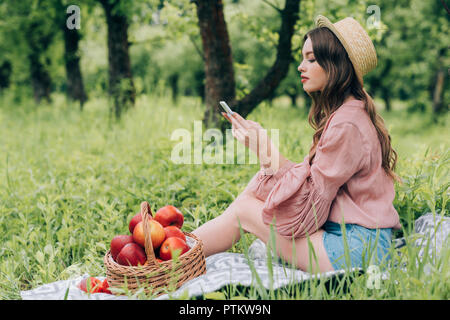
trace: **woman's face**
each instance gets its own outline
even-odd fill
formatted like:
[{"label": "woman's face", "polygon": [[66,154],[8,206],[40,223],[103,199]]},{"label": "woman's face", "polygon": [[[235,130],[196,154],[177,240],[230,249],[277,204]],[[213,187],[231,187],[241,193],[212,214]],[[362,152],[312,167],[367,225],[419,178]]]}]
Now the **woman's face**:
[{"label": "woman's face", "polygon": [[318,63],[315,58],[313,51],[312,43],[310,38],[308,37],[305,42],[302,51],[303,59],[301,63],[298,68],[298,71],[301,72],[303,89],[307,92],[321,91],[325,85],[327,80],[326,72]]}]

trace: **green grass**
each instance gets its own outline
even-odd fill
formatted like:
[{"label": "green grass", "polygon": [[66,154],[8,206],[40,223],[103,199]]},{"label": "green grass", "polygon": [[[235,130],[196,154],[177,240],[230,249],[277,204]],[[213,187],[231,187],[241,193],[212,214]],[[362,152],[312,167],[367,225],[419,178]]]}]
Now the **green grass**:
[{"label": "green grass", "polygon": [[[93,275],[104,275],[103,258],[113,235],[126,233],[128,221],[138,212],[140,203],[146,199],[154,210],[169,203],[178,206],[185,214],[185,231],[191,231],[204,222],[222,213],[245,186],[258,169],[258,164],[235,165],[221,164],[182,165],[171,162],[171,150],[178,141],[171,141],[171,133],[178,128],[186,128],[193,133],[193,121],[201,119],[203,107],[199,99],[183,98],[175,105],[163,95],[156,97],[140,96],[134,109],[124,115],[120,123],[110,119],[106,98],[89,100],[82,113],[73,105],[56,95],[51,105],[34,106],[31,102],[16,105],[4,97],[0,102],[0,242],[0,299],[20,299],[20,290],[27,290],[42,284],[86,273]],[[404,180],[403,185],[397,185],[394,204],[399,212],[404,228],[395,236],[408,236],[413,229],[413,221],[423,213],[432,212],[448,215],[449,175],[449,115],[444,116],[440,124],[434,125],[428,117],[394,109],[390,114],[382,112],[399,155],[398,172]],[[448,262],[449,248],[444,249],[441,258],[416,264],[417,249],[408,244],[402,251],[402,261],[406,266],[406,271],[393,267],[390,279],[384,281],[380,290],[368,289],[366,285],[367,275],[347,276],[332,284],[318,280],[277,290],[266,290],[257,284],[250,288],[231,286],[205,298],[245,299],[448,299],[450,278]],[[280,150],[289,159],[300,162],[308,151],[313,133],[302,110],[289,107],[282,98],[271,107],[264,103],[248,118],[260,122],[264,128],[280,128]],[[229,251],[244,253],[254,237],[246,236]]]}]

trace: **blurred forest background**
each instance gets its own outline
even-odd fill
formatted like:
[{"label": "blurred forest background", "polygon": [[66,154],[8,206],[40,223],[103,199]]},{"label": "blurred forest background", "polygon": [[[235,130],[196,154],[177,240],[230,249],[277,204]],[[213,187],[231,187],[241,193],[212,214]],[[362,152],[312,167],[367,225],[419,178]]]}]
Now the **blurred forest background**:
[{"label": "blurred forest background", "polygon": [[[396,172],[403,181],[395,184],[396,195],[393,204],[400,216],[402,227],[393,237],[412,236],[416,219],[426,212],[449,216],[450,124],[449,108],[450,96],[450,17],[448,0],[195,0],[0,0],[0,243],[0,299],[18,299],[21,290],[87,273],[94,276],[104,274],[103,258],[113,236],[127,232],[128,222],[138,211],[141,201],[148,201],[154,211],[167,204],[178,206],[185,216],[184,231],[189,232],[222,213],[243,189],[259,168],[259,164],[229,165],[223,163],[179,164],[170,161],[174,143],[170,135],[181,127],[191,132],[195,121],[203,121],[204,127],[224,129],[229,124],[220,117],[218,101],[226,100],[235,111],[269,129],[279,129],[279,150],[289,160],[301,162],[309,150],[313,133],[307,117],[311,102],[303,90],[298,70],[304,34],[314,27],[314,17],[320,13],[335,22],[351,15],[365,28],[373,41],[378,55],[378,67],[365,77],[365,88],[374,98],[378,110],[384,119],[399,157]],[[450,248],[446,248],[439,261],[416,263],[418,251],[409,243],[398,258],[407,262],[407,272],[393,266],[390,277],[381,290],[368,290],[364,276],[357,278],[347,292],[340,286],[329,294],[319,286],[301,291],[300,298],[336,299],[341,298],[450,299]],[[240,241],[229,251],[241,253],[246,251],[245,241]],[[299,297],[288,291],[282,298]]]},{"label": "blurred forest background", "polygon": [[200,97],[205,105],[204,121],[207,126],[216,125],[220,122],[218,111],[218,100],[228,100],[235,110],[246,116],[262,101],[270,102],[279,97],[288,97],[293,107],[309,109],[310,101],[302,89],[297,68],[301,60],[302,36],[314,26],[313,21],[316,14],[325,14],[333,23],[350,15],[358,20],[366,29],[374,42],[378,56],[378,67],[365,78],[366,90],[381,102],[381,107],[391,111],[394,100],[402,100],[408,111],[433,115],[436,122],[443,113],[448,112],[450,97],[449,15],[447,5],[443,0],[422,1],[418,0],[378,1],[348,0],[327,1],[323,0],[233,0],[215,1],[163,0],[80,0],[75,3],[80,10],[68,9],[74,3],[66,0],[1,0],[0,5],[0,92],[4,102],[19,104],[33,96],[36,106],[43,101],[51,103],[54,94],[64,94],[68,100],[78,102],[81,111],[89,98],[108,95],[111,113],[120,118],[122,113],[134,105],[137,96],[164,91],[171,95],[175,103],[180,96]]}]

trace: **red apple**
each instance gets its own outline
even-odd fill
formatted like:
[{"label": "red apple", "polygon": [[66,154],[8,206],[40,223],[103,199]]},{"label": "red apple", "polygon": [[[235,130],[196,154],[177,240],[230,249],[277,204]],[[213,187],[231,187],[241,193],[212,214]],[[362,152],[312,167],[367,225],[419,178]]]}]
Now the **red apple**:
[{"label": "red apple", "polygon": [[146,262],[146,255],[142,247],[135,243],[129,243],[124,246],[120,252],[117,257],[117,261],[119,264],[128,266],[129,265],[133,266],[142,265]]},{"label": "red apple", "polygon": [[175,254],[175,252],[179,252],[178,256],[180,256],[186,252],[190,249],[186,242],[183,240],[177,237],[171,237],[167,239],[166,239],[161,246],[159,253],[159,258],[165,261],[172,259],[172,258]]},{"label": "red apple", "polygon": [[86,292],[88,292],[88,286],[89,288],[89,292],[92,293],[98,293],[102,291],[102,282],[98,279],[94,277],[87,277],[89,278],[82,279],[78,285],[78,287],[82,290]]},{"label": "red apple", "polygon": [[174,226],[168,226],[164,228],[165,234],[166,239],[172,237],[178,237],[185,241],[186,241],[186,237],[185,235],[178,227]]},{"label": "red apple", "polygon": [[142,221],[142,217],[141,213],[138,213],[130,220],[129,225],[129,230],[131,234],[132,234],[135,227],[138,223]]},{"label": "red apple", "polygon": [[105,278],[102,283],[100,289],[101,292],[109,294],[113,294],[112,293],[109,289],[109,285],[107,281],[107,278]]},{"label": "red apple", "polygon": [[110,246],[110,251],[113,258],[116,261],[117,256],[122,249],[126,244],[134,242],[133,241],[133,237],[130,235],[116,235],[112,240]]},{"label": "red apple", "polygon": [[142,246],[143,247],[145,247],[145,238],[142,221],[135,226],[132,236],[134,242]]},{"label": "red apple", "polygon": [[[150,220],[149,223],[150,223],[151,231],[151,237],[153,248],[156,249],[161,245],[165,238],[165,234],[164,229],[160,223],[155,220]],[[145,247],[145,236],[143,227],[143,223],[142,221],[138,223],[134,229],[133,234],[133,238],[134,242],[142,246],[143,247]]]},{"label": "red apple", "polygon": [[[130,220],[129,225],[129,230],[131,234],[132,234],[136,225],[141,221],[142,221],[142,217],[141,213],[138,213]],[[148,215],[149,219],[152,219],[151,213]]]},{"label": "red apple", "polygon": [[182,226],[184,221],[184,217],[182,213],[179,209],[172,205],[168,205],[159,209],[156,213],[154,217],[154,219],[161,223],[162,226],[165,227],[172,225],[176,226],[181,229]]}]

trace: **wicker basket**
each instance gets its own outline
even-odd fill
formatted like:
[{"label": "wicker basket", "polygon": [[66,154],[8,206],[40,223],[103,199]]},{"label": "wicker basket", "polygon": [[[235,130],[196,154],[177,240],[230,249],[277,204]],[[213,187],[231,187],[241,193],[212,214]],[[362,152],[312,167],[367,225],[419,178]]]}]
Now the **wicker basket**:
[{"label": "wicker basket", "polygon": [[148,222],[148,215],[152,213],[148,202],[145,201],[141,203],[141,211],[143,226],[145,233],[145,251],[147,258],[146,263],[142,266],[127,266],[121,265],[114,261],[110,252],[107,252],[104,258],[104,263],[106,270],[106,275],[108,283],[111,288],[122,288],[126,285],[129,291],[134,293],[138,288],[144,288],[145,292],[158,296],[165,293],[169,289],[177,289],[185,282],[206,273],[206,267],[202,241],[194,235],[189,233],[184,232],[190,249],[179,257],[175,263],[171,260],[160,262],[156,260],[151,240],[150,231],[151,226]]}]

